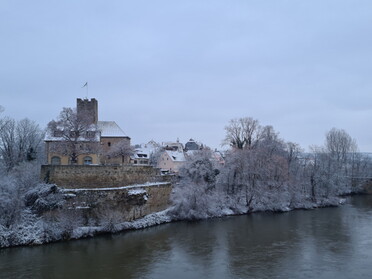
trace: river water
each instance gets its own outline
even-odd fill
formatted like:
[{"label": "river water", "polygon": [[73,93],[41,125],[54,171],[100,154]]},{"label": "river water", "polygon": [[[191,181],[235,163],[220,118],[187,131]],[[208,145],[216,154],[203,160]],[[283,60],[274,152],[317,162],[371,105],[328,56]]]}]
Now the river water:
[{"label": "river water", "polygon": [[282,214],[260,213],[195,222],[178,222],[140,230],[82,240],[50,244],[36,247],[21,247],[0,250],[0,278],[173,278],[177,279],[188,278],[372,278],[372,196],[355,196],[348,199],[346,204],[337,208],[327,208],[312,210],[298,210]]}]

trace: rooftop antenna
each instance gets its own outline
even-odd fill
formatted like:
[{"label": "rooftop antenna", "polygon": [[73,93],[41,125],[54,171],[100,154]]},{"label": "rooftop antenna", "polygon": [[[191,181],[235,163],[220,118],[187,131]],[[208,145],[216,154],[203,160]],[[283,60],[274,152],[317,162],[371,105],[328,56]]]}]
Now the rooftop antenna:
[{"label": "rooftop antenna", "polygon": [[86,87],[86,95],[85,99],[88,99],[88,82],[86,82],[82,87],[82,88]]}]

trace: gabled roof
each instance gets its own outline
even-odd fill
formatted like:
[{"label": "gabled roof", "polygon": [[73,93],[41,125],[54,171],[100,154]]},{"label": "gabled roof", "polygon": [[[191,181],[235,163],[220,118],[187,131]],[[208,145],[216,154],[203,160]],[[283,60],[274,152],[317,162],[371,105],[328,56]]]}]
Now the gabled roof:
[{"label": "gabled roof", "polygon": [[169,157],[170,157],[172,161],[181,162],[187,161],[186,160],[184,152],[175,151],[165,150],[165,151]]},{"label": "gabled roof", "polygon": [[101,131],[101,137],[127,137],[127,136],[121,128],[117,125],[115,121],[98,121],[97,126],[99,131]]}]

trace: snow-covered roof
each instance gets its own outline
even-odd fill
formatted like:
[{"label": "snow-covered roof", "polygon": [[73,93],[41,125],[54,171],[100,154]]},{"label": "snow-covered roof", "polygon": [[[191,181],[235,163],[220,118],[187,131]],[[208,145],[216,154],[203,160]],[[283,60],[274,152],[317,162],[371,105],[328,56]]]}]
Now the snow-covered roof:
[{"label": "snow-covered roof", "polygon": [[162,145],[164,147],[167,149],[183,150],[184,148],[182,143],[178,142],[163,142]]},{"label": "snow-covered roof", "polygon": [[151,152],[152,154],[151,150],[142,148],[138,148],[134,150],[136,151],[135,152],[132,157],[136,159],[141,158],[148,158],[146,159],[150,158]]},{"label": "snow-covered roof", "polygon": [[[79,136],[78,141],[98,141],[101,139],[98,137],[127,137],[126,135],[121,128],[117,125],[115,121],[98,121],[97,125],[92,124],[90,128],[86,131],[91,131],[93,132],[98,131],[101,133],[96,133],[94,137],[95,138],[87,138],[83,136],[85,135]],[[63,141],[63,136],[57,136],[52,133],[52,131],[48,130],[45,136],[44,140],[47,141]]]},{"label": "snow-covered roof", "polygon": [[126,135],[121,128],[117,125],[115,121],[98,121],[97,126],[98,126],[98,130],[101,131],[101,137],[127,137]]},{"label": "snow-covered roof", "polygon": [[159,147],[155,142],[151,142],[150,140],[150,142],[146,144],[142,144],[138,147],[135,150],[135,152],[132,157],[134,159],[149,159],[153,153],[154,154],[158,149]]},{"label": "snow-covered roof", "polygon": [[[47,129],[44,139],[44,141],[65,141],[65,137],[63,135],[63,128],[61,127],[57,127],[57,131],[52,131],[49,129]],[[91,141],[89,142],[95,141],[99,142],[99,133],[96,133],[97,129],[96,125],[92,124],[87,130],[86,128],[86,132],[94,132],[93,136],[91,136],[87,137],[86,134],[82,135],[78,135],[80,136],[77,138],[77,141],[82,142],[87,141]]]},{"label": "snow-covered roof", "polygon": [[136,148],[136,152],[140,154],[147,154],[149,158],[151,154],[156,152],[156,151],[158,147],[152,144],[140,144],[142,145],[138,148]]},{"label": "snow-covered roof", "polygon": [[185,155],[184,152],[175,151],[165,150],[165,151],[172,160],[173,161],[178,161],[182,162],[186,161]]}]

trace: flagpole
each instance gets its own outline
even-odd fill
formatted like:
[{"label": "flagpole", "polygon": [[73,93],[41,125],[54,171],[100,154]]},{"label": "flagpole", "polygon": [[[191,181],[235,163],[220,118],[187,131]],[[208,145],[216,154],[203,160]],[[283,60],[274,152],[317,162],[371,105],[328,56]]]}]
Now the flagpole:
[{"label": "flagpole", "polygon": [[88,99],[88,92],[89,94],[88,89],[88,82],[86,82],[82,87],[82,88],[86,87],[86,99]]}]

